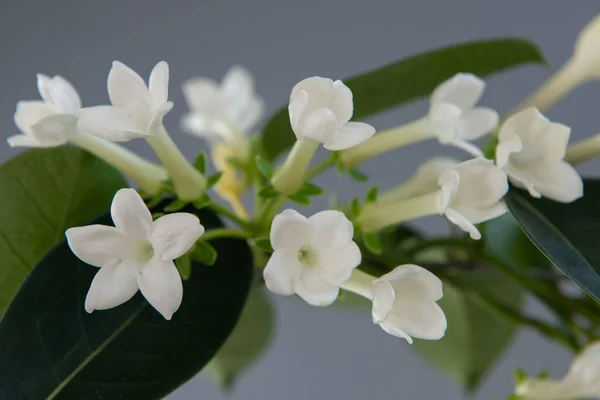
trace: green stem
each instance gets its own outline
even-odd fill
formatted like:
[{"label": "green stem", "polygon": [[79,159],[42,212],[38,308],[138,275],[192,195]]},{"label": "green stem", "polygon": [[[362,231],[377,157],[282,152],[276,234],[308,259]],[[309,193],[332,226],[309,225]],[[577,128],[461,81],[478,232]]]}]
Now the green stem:
[{"label": "green stem", "polygon": [[335,164],[335,158],[332,154],[331,156],[327,158],[320,163],[306,174],[305,180],[308,181],[310,180],[321,173],[327,169],[331,166]]},{"label": "green stem", "polygon": [[215,203],[211,203],[208,207],[215,212],[224,216],[235,222],[239,225],[245,228],[249,228],[249,223],[230,210],[222,206]]},{"label": "green stem", "polygon": [[222,238],[243,238],[245,239],[249,237],[249,233],[232,229],[224,228],[218,228],[216,229],[212,229],[207,231],[202,235],[201,239],[207,241]]}]

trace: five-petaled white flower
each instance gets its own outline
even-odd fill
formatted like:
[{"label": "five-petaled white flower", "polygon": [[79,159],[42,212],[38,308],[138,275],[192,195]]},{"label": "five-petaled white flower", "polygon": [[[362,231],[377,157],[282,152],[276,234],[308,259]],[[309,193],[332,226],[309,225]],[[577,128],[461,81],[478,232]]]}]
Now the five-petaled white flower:
[{"label": "five-petaled white flower", "polygon": [[261,117],[264,109],[264,101],[254,93],[254,81],[249,71],[240,66],[233,66],[228,70],[220,84],[208,78],[195,78],[187,81],[183,84],[182,89],[190,110],[188,114],[184,115],[181,121],[182,129],[188,133],[207,138],[213,142],[236,142],[241,134],[248,133],[254,127]]},{"label": "five-petaled white flower", "polygon": [[154,136],[162,125],[163,117],[173,108],[173,103],[168,100],[169,67],[165,61],[159,62],[153,69],[150,75],[148,86],[136,72],[120,62],[114,61],[109,74],[107,84],[109,96],[112,106],[99,106],[82,109],[80,113],[79,126],[81,130],[115,142],[122,142],[141,137]]},{"label": "five-petaled white flower", "polygon": [[443,212],[449,220],[471,235],[472,239],[481,239],[481,234],[474,225],[503,215],[506,211],[506,206],[501,200],[508,190],[507,174],[499,167],[494,165],[493,161],[482,158],[476,158],[464,162],[443,173],[439,179],[442,208]]},{"label": "five-petaled white flower", "polygon": [[81,100],[75,88],[65,79],[58,75],[51,78],[42,74],[37,74],[37,81],[38,91],[43,101],[18,101],[14,118],[15,123],[22,134],[9,137],[7,141],[11,147],[52,147],[64,145],[69,137],[77,133],[77,115],[81,107]]},{"label": "five-petaled white flower", "polygon": [[531,107],[513,115],[504,122],[498,136],[499,142],[496,148],[496,161],[499,166],[504,168],[513,184],[518,187],[527,189],[532,196],[538,198],[543,196],[559,202],[569,203],[583,196],[583,183],[577,171],[568,163],[564,159],[570,134],[570,128],[562,124],[551,122],[535,108]]},{"label": "five-petaled white flower", "polygon": [[340,285],[350,278],[353,269],[357,267],[361,260],[361,254],[357,244],[353,242],[353,225],[341,212],[329,210],[316,213],[308,219],[291,209],[287,209],[274,218],[271,229],[270,238],[274,252],[268,262],[264,271],[265,285],[273,292],[283,295],[297,294],[312,306],[327,306],[334,302],[338,295]]},{"label": "five-petaled white flower", "polygon": [[349,122],[353,114],[353,96],[351,90],[340,80],[333,81],[327,78],[317,77],[310,77],[296,84],[292,90],[288,107],[291,126],[298,140],[305,138],[310,138],[324,144],[325,148],[332,151],[347,149],[367,140],[375,133],[375,129],[369,124],[358,122]]},{"label": "five-petaled white flower", "polygon": [[596,398],[600,397],[600,342],[596,342],[587,346],[579,356],[573,362],[566,376],[561,380],[526,379],[517,386],[516,393],[521,398],[525,400],[572,400],[584,398]]},{"label": "five-petaled white flower", "polygon": [[121,189],[115,194],[111,208],[111,214],[115,227],[99,225],[71,228],[66,231],[67,241],[74,254],[84,262],[100,268],[93,280],[85,302],[86,311],[102,310],[115,307],[131,299],[139,290],[153,307],[169,321],[181,304],[183,293],[181,277],[173,261],[187,252],[204,232],[204,228],[196,216],[188,213],[176,213],[163,216],[153,221],[150,212],[137,192],[132,189]]},{"label": "five-petaled white flower", "polygon": [[398,266],[390,272],[373,281],[373,305],[372,309],[373,321],[388,333],[395,336],[405,338],[409,343],[413,343],[413,338],[432,340],[438,340],[444,336],[447,325],[445,314],[436,302],[443,297],[442,284],[441,280],[433,274],[420,266],[410,264]]},{"label": "five-petaled white flower", "polygon": [[437,136],[440,143],[448,145],[450,144],[463,149],[475,155],[481,155],[481,150],[468,142],[477,139],[493,130],[498,123],[499,118],[497,112],[489,108],[483,107],[475,107],[482,95],[485,87],[485,82],[473,74],[459,73],[439,85],[431,95],[429,115],[427,119],[427,129]]}]

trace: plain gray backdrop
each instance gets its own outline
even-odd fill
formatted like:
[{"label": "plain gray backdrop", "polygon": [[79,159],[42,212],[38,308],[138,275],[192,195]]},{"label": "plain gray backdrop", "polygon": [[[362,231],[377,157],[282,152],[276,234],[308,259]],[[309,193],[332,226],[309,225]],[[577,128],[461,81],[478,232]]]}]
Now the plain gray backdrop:
[{"label": "plain gray backdrop", "polygon": [[[332,0],[328,1],[246,0],[187,0],[183,1],[131,0],[3,0],[0,6],[0,125],[6,137],[17,132],[12,120],[16,101],[36,98],[35,73],[62,74],[78,88],[85,105],[107,104],[105,82],[112,60],[121,60],[146,77],[157,60],[167,60],[171,68],[171,96],[176,108],[166,117],[166,126],[191,159],[204,145],[197,139],[178,132],[178,120],[186,109],[179,87],[184,80],[199,74],[219,79],[230,65],[243,64],[255,74],[258,91],[266,99],[269,113],[286,102],[293,84],[313,74],[340,79],[418,52],[463,41],[505,36],[521,36],[537,42],[554,69],[569,57],[577,32],[600,11],[598,0],[561,1],[539,0],[404,0],[386,1]],[[460,389],[413,353],[407,342],[384,334],[365,313],[313,308],[296,299],[272,296],[277,312],[277,329],[269,352],[238,382],[231,399],[437,399],[456,400],[464,397]],[[504,399],[512,391],[514,367],[522,367],[532,374],[548,367],[554,376],[561,376],[571,359],[565,350],[524,328],[477,395],[477,399]],[[549,117],[573,127],[573,138],[583,138],[600,130],[600,86],[595,83],[579,89],[549,112]],[[482,103],[503,112],[512,108],[553,72],[531,65],[491,78]],[[390,187],[410,175],[420,160],[449,151],[434,143],[426,143],[386,155],[365,165],[364,171],[383,187]],[[200,375],[169,396],[170,400],[227,398],[210,382]],[[422,116],[427,107],[424,100],[370,120],[379,130]],[[335,191],[344,200],[365,187],[327,172],[318,182]],[[446,227],[438,218],[420,224],[434,233]],[[128,145],[148,157],[153,157],[145,143],[138,141]],[[0,148],[0,160],[5,160],[17,153],[6,145]],[[598,166],[591,162],[582,169],[593,174]],[[542,315],[544,310],[531,303],[530,312]],[[326,207],[324,200],[313,209]]]}]

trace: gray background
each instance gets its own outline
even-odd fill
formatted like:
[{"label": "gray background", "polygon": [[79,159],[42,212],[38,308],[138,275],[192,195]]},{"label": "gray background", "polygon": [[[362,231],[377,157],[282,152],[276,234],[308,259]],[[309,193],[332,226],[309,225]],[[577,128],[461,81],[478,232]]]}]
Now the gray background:
[{"label": "gray background", "polygon": [[[285,102],[293,85],[302,78],[315,75],[342,78],[417,52],[461,41],[511,35],[526,37],[538,43],[554,68],[567,58],[578,30],[600,10],[599,1],[504,0],[500,1],[432,0],[393,1],[371,0],[294,1],[274,0],[118,1],[50,0],[29,1],[3,0],[0,6],[0,126],[5,137],[17,132],[11,120],[17,100],[37,98],[34,73],[61,74],[77,86],[86,105],[106,104],[105,79],[112,60],[119,59],[146,76],[157,61],[165,59],[171,64],[171,98],[177,107],[166,119],[166,124],[187,155],[193,157],[202,146],[199,140],[177,132],[179,116],[186,110],[179,88],[182,81],[196,74],[219,78],[230,65],[240,63],[255,73],[259,92],[265,97],[270,112]],[[239,381],[231,399],[424,399],[443,398],[450,400],[463,398],[461,390],[416,356],[406,342],[387,335],[371,324],[369,315],[354,312],[314,308],[290,298],[274,297],[278,321],[276,337],[267,355]],[[556,377],[563,373],[571,358],[563,349],[524,329],[476,397],[482,399],[503,399],[511,392],[513,367],[521,366],[533,374],[548,366]],[[598,132],[600,90],[595,83],[578,90],[549,113],[552,118],[572,126],[576,139]],[[532,65],[491,79],[483,102],[502,111],[512,108],[552,72]],[[448,150],[426,142],[366,164],[364,170],[385,188],[409,176],[420,160]],[[172,400],[225,398],[211,383],[200,377],[189,382],[168,398]],[[423,115],[427,103],[420,102],[370,121],[380,130]],[[330,173],[320,178],[320,183],[336,189],[342,199],[348,199],[359,187]],[[431,232],[446,228],[439,219],[425,220],[422,225]],[[129,144],[146,157],[153,156],[142,141]],[[16,153],[5,145],[0,148],[0,157],[3,161]],[[544,311],[533,303],[530,308],[536,315]],[[583,168],[592,173],[597,166],[592,163]]]}]

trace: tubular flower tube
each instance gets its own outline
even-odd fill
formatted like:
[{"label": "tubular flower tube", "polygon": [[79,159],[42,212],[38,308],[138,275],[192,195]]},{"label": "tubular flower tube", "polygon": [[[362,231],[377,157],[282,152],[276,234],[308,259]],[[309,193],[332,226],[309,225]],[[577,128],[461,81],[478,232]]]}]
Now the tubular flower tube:
[{"label": "tubular flower tube", "polygon": [[568,147],[565,157],[565,161],[573,165],[581,164],[594,158],[600,153],[600,133],[599,133],[591,137],[580,141]]}]

